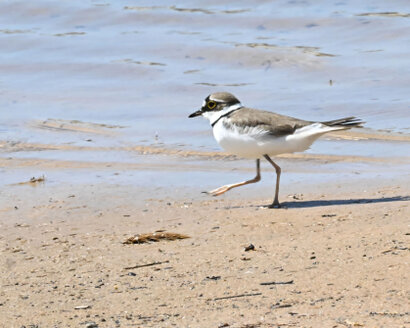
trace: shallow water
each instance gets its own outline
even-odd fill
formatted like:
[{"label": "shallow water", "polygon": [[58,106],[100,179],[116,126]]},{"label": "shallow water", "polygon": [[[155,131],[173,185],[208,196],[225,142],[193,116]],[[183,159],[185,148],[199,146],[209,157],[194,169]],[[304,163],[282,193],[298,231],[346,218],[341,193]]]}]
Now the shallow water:
[{"label": "shallow water", "polygon": [[[121,147],[151,145],[174,149],[219,151],[206,120],[186,118],[190,113],[198,108],[209,93],[224,90],[234,93],[244,105],[275,111],[310,120],[325,120],[354,115],[366,121],[366,128],[386,134],[410,135],[410,105],[409,101],[410,69],[408,55],[410,51],[410,6],[408,1],[368,1],[360,4],[356,1],[278,1],[274,2],[188,1],[173,4],[168,1],[157,1],[155,6],[148,2],[104,1],[38,1],[31,3],[20,1],[1,1],[0,6],[0,96],[0,141],[8,143],[36,143],[46,145],[89,147],[110,147],[111,151],[103,153],[45,150],[37,148],[24,152],[2,147],[0,155],[32,158],[107,161],[137,161],[132,154],[123,154]],[[401,157],[408,153],[408,142],[362,141],[324,141],[315,144],[309,152],[317,154]]]}]

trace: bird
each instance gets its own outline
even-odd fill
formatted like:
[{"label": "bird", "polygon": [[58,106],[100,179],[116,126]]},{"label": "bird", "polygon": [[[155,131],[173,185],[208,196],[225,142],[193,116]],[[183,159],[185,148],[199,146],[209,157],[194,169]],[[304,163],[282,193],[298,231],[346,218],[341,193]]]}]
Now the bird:
[{"label": "bird", "polygon": [[190,118],[201,116],[208,119],[212,128],[214,137],[220,146],[227,152],[248,159],[256,159],[256,176],[252,179],[219,187],[206,193],[215,196],[219,196],[234,188],[261,181],[260,166],[260,159],[265,158],[274,168],[276,172],[276,182],[274,199],[269,208],[280,208],[279,195],[281,168],[270,158],[280,154],[302,152],[306,150],[321,136],[329,132],[345,130],[355,127],[362,127],[363,121],[353,116],[334,120],[321,122],[304,120],[268,111],[245,107],[233,94],[226,92],[215,92],[207,96],[203,102],[202,107],[188,116]]}]

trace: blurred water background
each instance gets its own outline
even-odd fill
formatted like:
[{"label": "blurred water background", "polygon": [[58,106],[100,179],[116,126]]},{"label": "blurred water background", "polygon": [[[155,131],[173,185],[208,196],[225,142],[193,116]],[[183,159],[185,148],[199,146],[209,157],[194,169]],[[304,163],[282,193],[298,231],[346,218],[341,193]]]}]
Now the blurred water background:
[{"label": "blurred water background", "polygon": [[[408,137],[410,133],[410,104],[409,100],[410,72],[410,3],[406,0],[382,1],[316,0],[260,1],[107,1],[5,1],[0,2],[0,140],[3,144],[2,156],[103,161],[141,161],[120,148],[151,145],[174,149],[219,151],[207,120],[186,118],[197,109],[208,94],[215,91],[233,92],[246,106],[274,111],[310,120],[327,120],[354,115],[366,121],[366,127],[375,133]],[[308,152],[334,155],[407,156],[408,144],[386,140],[334,141],[321,140]],[[59,147],[66,145],[88,147],[86,153]],[[23,144],[55,145],[50,149],[38,147],[17,147]],[[103,147],[115,151],[93,152],[91,147]]]}]

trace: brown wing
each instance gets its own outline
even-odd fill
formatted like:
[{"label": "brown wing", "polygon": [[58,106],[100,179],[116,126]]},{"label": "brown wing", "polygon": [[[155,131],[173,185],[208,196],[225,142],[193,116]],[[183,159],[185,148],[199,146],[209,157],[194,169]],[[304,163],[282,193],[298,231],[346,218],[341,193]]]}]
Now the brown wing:
[{"label": "brown wing", "polygon": [[276,136],[284,136],[288,135],[293,134],[295,130],[304,126],[311,124],[313,122],[306,121],[283,115],[278,114],[271,112],[259,110],[243,107],[229,115],[230,120],[231,118],[231,123],[237,126],[245,126],[254,127],[258,126],[265,130],[270,134]]}]

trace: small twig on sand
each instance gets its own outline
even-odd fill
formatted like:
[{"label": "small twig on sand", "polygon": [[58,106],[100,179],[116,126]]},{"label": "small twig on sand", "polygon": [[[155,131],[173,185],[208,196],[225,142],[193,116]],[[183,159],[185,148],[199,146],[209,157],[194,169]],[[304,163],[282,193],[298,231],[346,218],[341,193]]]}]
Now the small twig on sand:
[{"label": "small twig on sand", "polygon": [[165,263],[169,263],[169,262],[167,259],[166,261],[162,261],[149,263],[145,264],[137,265],[130,267],[125,267],[124,269],[126,270],[139,268],[151,266],[157,265]]},{"label": "small twig on sand", "polygon": [[34,186],[35,185],[38,183],[40,183],[45,182],[46,178],[43,174],[42,176],[38,177],[39,178],[33,177],[29,180],[25,182],[21,182],[16,184],[17,185],[22,185],[29,184]]},{"label": "small twig on sand", "polygon": [[272,306],[271,305],[271,309],[287,308],[292,307],[292,305],[290,304],[276,304]]},{"label": "small twig on sand", "polygon": [[125,244],[141,244],[151,242],[157,242],[161,240],[167,240],[172,241],[174,240],[190,238],[189,236],[183,234],[167,232],[153,232],[155,233],[150,233],[140,234],[131,237],[122,243]]},{"label": "small twig on sand", "polygon": [[282,282],[263,282],[259,284],[261,285],[280,285],[289,284],[293,284],[294,281],[292,280],[288,281]]},{"label": "small twig on sand", "polygon": [[219,300],[229,299],[245,297],[256,296],[262,295],[262,293],[251,293],[249,294],[243,294],[235,295],[231,296],[219,297],[213,299],[214,301]]}]

